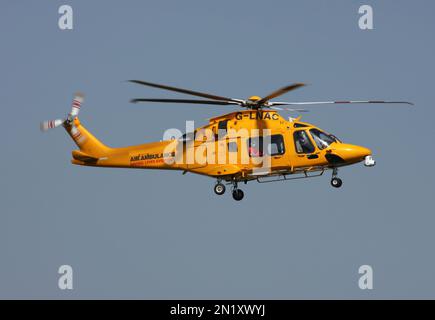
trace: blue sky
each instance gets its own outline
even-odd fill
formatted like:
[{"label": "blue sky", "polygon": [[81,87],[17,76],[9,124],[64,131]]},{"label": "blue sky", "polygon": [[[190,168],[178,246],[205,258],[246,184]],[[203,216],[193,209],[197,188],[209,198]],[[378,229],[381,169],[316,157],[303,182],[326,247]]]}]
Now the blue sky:
[{"label": "blue sky", "polygon": [[[0,71],[2,110],[0,232],[0,297],[65,298],[434,298],[435,288],[433,246],[434,242],[432,204],[434,185],[433,115],[434,34],[433,3],[428,1],[187,1],[3,1],[0,5],[0,32],[2,41]],[[187,119],[203,126],[209,118],[235,109],[211,106],[169,105],[131,105],[128,100],[135,97],[176,97],[172,94],[124,82],[129,79],[140,79],[240,98],[265,94],[291,82],[305,82],[310,85],[284,96],[285,100],[299,101],[339,99],[393,99],[414,101],[415,107],[389,105],[321,106],[302,116],[303,120],[317,125],[347,142],[372,148],[378,166],[369,169],[359,165],[340,170],[343,187],[337,190],[329,186],[329,177],[263,185],[251,183],[244,187],[245,199],[238,204],[228,195],[214,196],[212,179],[178,172],[127,170],[77,167],[70,164],[73,143],[61,128],[42,135],[38,129],[40,121],[64,116],[69,110],[73,92],[80,90],[87,94],[80,116],[82,123],[107,145],[120,146],[160,140],[166,128],[183,128]],[[74,291],[62,291],[57,288],[58,266],[68,264],[74,268]],[[358,268],[365,263],[374,268],[374,290],[364,292],[358,288]],[[374,30],[363,31],[358,28],[358,7],[370,3],[374,11]],[[58,7],[69,3],[74,11],[74,30],[63,31],[58,28]]]}]

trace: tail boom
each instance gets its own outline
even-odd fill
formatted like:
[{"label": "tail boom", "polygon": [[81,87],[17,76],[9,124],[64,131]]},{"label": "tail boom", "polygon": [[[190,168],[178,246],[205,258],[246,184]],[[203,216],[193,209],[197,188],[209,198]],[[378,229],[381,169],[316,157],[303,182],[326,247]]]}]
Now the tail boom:
[{"label": "tail boom", "polygon": [[166,157],[175,157],[175,143],[171,141],[154,142],[140,145],[117,148],[111,148],[105,145],[89,132],[80,122],[78,118],[74,118],[74,125],[65,128],[80,150],[76,150],[72,151],[72,164],[88,166],[111,167],[132,168],[155,169],[180,169],[176,165],[172,165],[165,161]]}]

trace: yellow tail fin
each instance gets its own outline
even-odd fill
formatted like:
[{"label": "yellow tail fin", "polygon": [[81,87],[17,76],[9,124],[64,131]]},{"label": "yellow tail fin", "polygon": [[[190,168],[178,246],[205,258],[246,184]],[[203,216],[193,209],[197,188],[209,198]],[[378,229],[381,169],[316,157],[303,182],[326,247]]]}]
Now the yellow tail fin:
[{"label": "yellow tail fin", "polygon": [[85,128],[81,124],[77,116],[74,120],[74,125],[66,127],[66,130],[77,145],[82,153],[86,155],[91,157],[98,158],[106,156],[111,149],[100,141]]}]

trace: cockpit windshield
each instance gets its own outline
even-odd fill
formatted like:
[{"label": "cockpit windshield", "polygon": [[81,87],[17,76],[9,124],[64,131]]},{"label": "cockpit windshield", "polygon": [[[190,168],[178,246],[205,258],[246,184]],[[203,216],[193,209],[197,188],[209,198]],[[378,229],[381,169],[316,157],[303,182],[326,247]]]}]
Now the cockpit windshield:
[{"label": "cockpit windshield", "polygon": [[330,134],[328,134],[317,129],[310,129],[310,133],[318,148],[322,150],[326,148],[331,144],[335,142],[339,141],[336,137]]}]

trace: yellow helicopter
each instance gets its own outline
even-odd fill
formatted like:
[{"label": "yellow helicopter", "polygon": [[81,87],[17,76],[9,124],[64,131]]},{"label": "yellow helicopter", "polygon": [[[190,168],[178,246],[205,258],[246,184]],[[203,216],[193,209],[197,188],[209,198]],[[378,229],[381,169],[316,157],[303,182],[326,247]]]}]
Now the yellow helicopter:
[{"label": "yellow helicopter", "polygon": [[129,80],[133,83],[195,96],[204,99],[155,99],[145,98],[130,100],[134,103],[144,102],[203,104],[226,106],[236,106],[243,109],[212,118],[206,126],[190,130],[183,134],[177,130],[172,130],[162,141],[117,148],[108,147],[91,134],[80,122],[78,115],[84,96],[78,92],[74,97],[71,111],[66,118],[42,122],[40,130],[45,131],[62,125],[80,149],[72,151],[72,163],[77,165],[102,167],[178,170],[209,176],[215,179],[214,192],[218,195],[224,194],[226,189],[225,184],[232,186],[232,196],[237,201],[243,200],[244,194],[237,184],[255,180],[261,183],[321,176],[327,170],[332,170],[331,185],[336,188],[342,187],[342,180],[337,176],[338,168],[362,162],[368,167],[376,165],[371,150],[367,148],[342,142],[335,136],[311,124],[300,121],[301,117],[284,119],[277,111],[307,112],[305,109],[291,109],[282,106],[303,106],[329,104],[351,104],[370,103],[413,104],[406,101],[382,101],[378,100],[354,101],[282,102],[271,100],[288,92],[306,85],[302,83],[295,83],[277,90],[264,97],[252,96],[247,100],[231,98],[138,80]]}]

